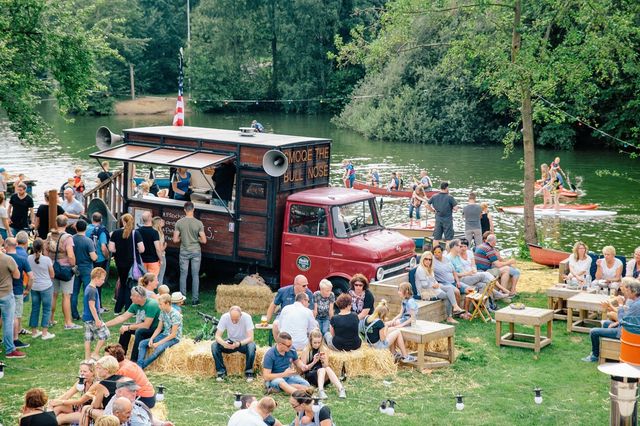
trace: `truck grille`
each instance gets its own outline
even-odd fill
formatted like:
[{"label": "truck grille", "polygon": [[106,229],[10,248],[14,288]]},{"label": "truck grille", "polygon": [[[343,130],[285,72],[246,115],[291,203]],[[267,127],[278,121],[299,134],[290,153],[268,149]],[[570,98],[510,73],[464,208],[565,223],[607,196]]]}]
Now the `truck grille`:
[{"label": "truck grille", "polygon": [[410,265],[410,258],[403,260],[383,267],[385,273],[384,278],[392,277],[407,272]]}]

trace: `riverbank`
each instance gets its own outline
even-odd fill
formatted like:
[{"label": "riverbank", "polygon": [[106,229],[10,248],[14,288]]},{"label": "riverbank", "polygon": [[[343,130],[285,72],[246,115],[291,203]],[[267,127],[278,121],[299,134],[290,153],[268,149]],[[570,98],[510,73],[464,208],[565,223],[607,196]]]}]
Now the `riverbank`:
[{"label": "riverbank", "polygon": [[[115,115],[126,115],[130,116],[135,115],[174,115],[176,106],[176,96],[166,95],[168,96],[147,96],[139,97],[133,100],[124,100],[116,102],[115,107]],[[186,106],[188,102],[185,96],[184,101]],[[189,111],[187,107],[187,112]]]}]

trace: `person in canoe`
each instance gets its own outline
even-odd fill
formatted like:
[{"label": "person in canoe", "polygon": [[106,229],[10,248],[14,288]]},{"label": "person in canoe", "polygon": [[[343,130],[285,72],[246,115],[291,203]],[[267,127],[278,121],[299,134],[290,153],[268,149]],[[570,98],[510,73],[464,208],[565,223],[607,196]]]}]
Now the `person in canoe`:
[{"label": "person in canoe", "polygon": [[355,169],[351,161],[352,160],[344,159],[342,162],[342,166],[345,170],[342,179],[346,188],[352,188],[355,181],[356,176]]},{"label": "person in canoe", "polygon": [[374,168],[373,170],[372,168],[369,174],[369,181],[372,187],[379,187],[380,185],[380,176],[378,170]]},{"label": "person in canoe", "polygon": [[417,180],[416,182],[423,186],[425,192],[426,191],[427,192],[432,191],[432,181],[428,175],[428,174],[427,170],[422,170],[420,173],[420,178],[419,183]]},{"label": "person in canoe", "polygon": [[401,186],[399,177],[397,172],[392,172],[391,175],[391,179],[387,185],[387,190],[390,191],[396,191],[400,190]]}]

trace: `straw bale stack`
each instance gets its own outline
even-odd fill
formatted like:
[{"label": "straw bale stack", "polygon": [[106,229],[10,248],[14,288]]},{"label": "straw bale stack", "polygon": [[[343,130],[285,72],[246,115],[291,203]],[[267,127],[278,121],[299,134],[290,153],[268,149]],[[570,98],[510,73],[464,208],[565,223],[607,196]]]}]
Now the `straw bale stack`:
[{"label": "straw bale stack", "polygon": [[218,285],[216,292],[216,311],[223,313],[228,311],[231,306],[237,305],[241,307],[243,311],[253,315],[265,314],[274,296],[269,287],[265,285],[247,285],[243,284],[235,285],[231,285]]},{"label": "straw bale stack", "polygon": [[[448,338],[443,338],[441,339],[431,341],[425,346],[425,350],[431,352],[436,352],[443,353],[448,351]],[[417,350],[417,343],[409,341],[405,341],[406,348],[410,352]]]},{"label": "straw bale stack", "polygon": [[152,371],[159,373],[168,373],[182,375],[188,375],[186,373],[187,355],[193,351],[195,347],[195,343],[190,339],[182,339],[179,343],[165,350],[148,368]]},{"label": "straw bale stack", "polygon": [[371,348],[367,345],[363,345],[359,350],[346,352],[342,351],[329,351],[329,365],[338,375],[341,373],[343,364],[345,367],[347,376],[352,377],[367,376],[365,377],[383,378],[397,373],[397,366],[390,351]]}]

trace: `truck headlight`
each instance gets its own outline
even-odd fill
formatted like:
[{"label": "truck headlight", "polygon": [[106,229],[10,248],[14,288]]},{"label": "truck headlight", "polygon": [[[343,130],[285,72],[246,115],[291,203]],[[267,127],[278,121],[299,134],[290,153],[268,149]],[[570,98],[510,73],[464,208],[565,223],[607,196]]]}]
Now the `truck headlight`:
[{"label": "truck headlight", "polygon": [[416,266],[417,262],[416,257],[414,256],[412,256],[409,262],[409,268],[412,269]]},{"label": "truck headlight", "polygon": [[378,281],[382,281],[384,278],[385,272],[383,267],[379,267],[376,271],[376,280]]}]

